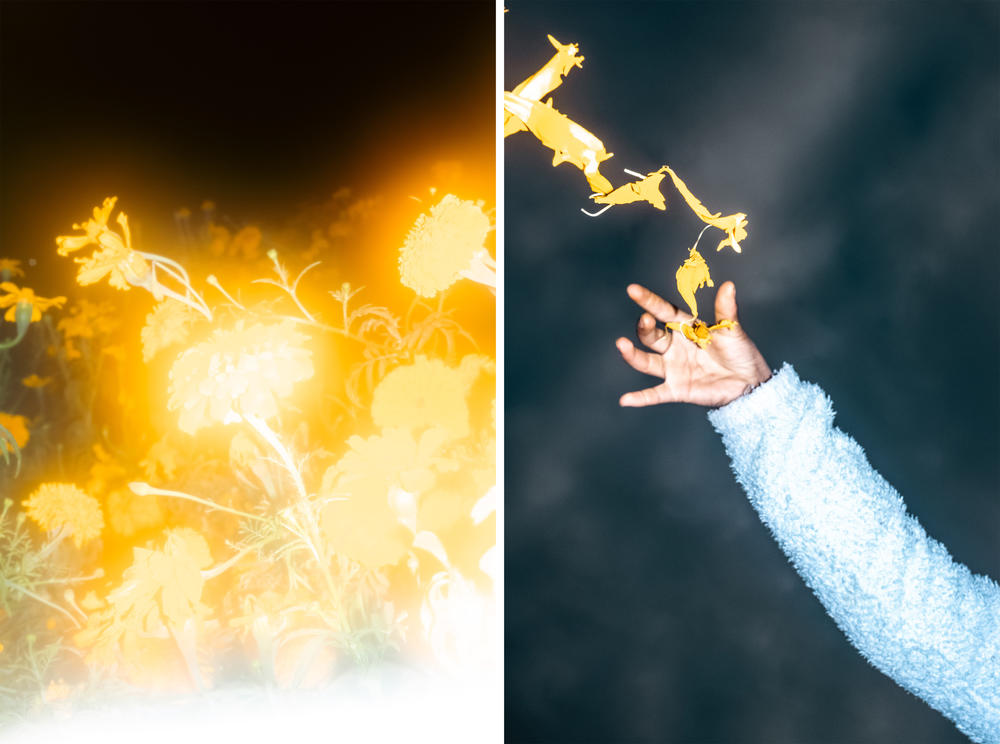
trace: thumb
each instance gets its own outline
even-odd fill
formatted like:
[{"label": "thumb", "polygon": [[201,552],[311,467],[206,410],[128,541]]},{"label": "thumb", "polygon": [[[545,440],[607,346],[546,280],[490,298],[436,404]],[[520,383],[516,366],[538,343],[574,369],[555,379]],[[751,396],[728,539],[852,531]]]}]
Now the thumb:
[{"label": "thumb", "polygon": [[716,323],[726,320],[737,322],[737,306],[735,296],[735,284],[731,281],[726,281],[721,285],[717,291],[715,301],[715,309]]}]

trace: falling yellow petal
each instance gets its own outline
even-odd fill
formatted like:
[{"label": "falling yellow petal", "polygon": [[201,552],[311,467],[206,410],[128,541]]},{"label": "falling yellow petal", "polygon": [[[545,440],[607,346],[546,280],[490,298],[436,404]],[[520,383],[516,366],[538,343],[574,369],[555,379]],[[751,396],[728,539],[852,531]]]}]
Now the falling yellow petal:
[{"label": "falling yellow petal", "polygon": [[666,323],[666,327],[674,331],[679,331],[689,340],[696,344],[703,349],[707,347],[712,341],[712,333],[721,329],[735,329],[738,325],[737,321],[724,320],[714,325],[710,326],[700,320],[696,319],[690,323],[670,322]]},{"label": "falling yellow petal", "polygon": [[740,213],[724,216],[719,212],[711,214],[705,206],[693,195],[682,180],[667,166],[663,167],[671,177],[677,189],[689,206],[703,222],[726,232],[727,237],[719,242],[717,250],[721,250],[726,245],[731,246],[737,253],[741,252],[739,242],[747,237],[747,233],[745,229],[747,225],[746,214]]},{"label": "falling yellow petal", "polygon": [[[562,44],[550,34],[548,40],[556,50],[556,54],[539,70],[510,91],[515,95],[530,100],[539,101],[561,85],[563,78],[575,67],[581,67],[585,57],[578,55],[579,49],[576,44]],[[504,129],[504,137],[527,128],[522,120],[509,112],[505,112]]]},{"label": "falling yellow petal", "polygon": [[593,191],[602,194],[612,192],[612,185],[599,171],[599,164],[613,156],[608,153],[600,139],[551,106],[551,101],[542,103],[509,93],[504,93],[504,109],[522,121],[527,127],[543,144],[554,151],[553,166],[569,161],[583,171]]},{"label": "falling yellow petal", "polygon": [[596,195],[592,197],[596,203],[611,205],[620,205],[632,203],[639,201],[648,201],[655,209],[666,210],[666,200],[659,190],[660,184],[665,174],[665,168],[659,170],[651,173],[638,181],[621,186],[606,194]]},{"label": "falling yellow petal", "polygon": [[689,252],[689,256],[679,268],[676,273],[676,278],[678,290],[690,309],[692,315],[697,319],[698,313],[695,292],[703,286],[713,287],[714,285],[710,276],[707,264],[704,259],[696,249],[692,248]]}]

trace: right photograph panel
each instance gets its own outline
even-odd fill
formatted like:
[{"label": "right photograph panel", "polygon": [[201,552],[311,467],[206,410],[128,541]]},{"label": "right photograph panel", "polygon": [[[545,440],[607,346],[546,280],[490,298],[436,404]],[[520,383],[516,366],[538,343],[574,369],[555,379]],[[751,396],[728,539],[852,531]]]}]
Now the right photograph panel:
[{"label": "right photograph panel", "polygon": [[505,738],[511,742],[1000,742],[1000,555],[996,549],[1000,511],[1000,321],[995,220],[1000,203],[1000,7],[994,3],[573,3],[508,1],[504,18]]}]

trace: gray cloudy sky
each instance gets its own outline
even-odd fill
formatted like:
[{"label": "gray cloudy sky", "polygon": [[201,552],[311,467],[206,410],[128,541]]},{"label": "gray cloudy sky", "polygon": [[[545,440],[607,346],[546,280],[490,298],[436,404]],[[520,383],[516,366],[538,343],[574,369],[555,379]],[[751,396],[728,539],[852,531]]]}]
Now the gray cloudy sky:
[{"label": "gray cloudy sky", "polygon": [[[601,137],[614,156],[601,169],[617,185],[627,179],[621,168],[648,171],[668,162],[712,209],[749,214],[749,236],[742,254],[704,252],[716,281],[735,280],[742,321],[774,368],[786,361],[832,395],[840,426],[866,448],[870,461],[899,491],[926,529],[975,571],[1000,577],[1000,327],[1000,258],[994,225],[1000,202],[1000,6],[995,3],[672,3],[528,3],[508,1],[505,82],[509,90],[552,56],[545,34],[579,45],[586,60],[554,94],[554,106]],[[848,643],[787,562],[731,477],[726,456],[702,409],[681,405],[632,411],[617,408],[619,394],[652,383],[620,361],[613,339],[632,334],[638,311],[623,291],[634,280],[677,300],[673,274],[702,225],[667,185],[668,211],[620,206],[593,220],[580,214],[590,190],[573,166],[551,167],[551,153],[525,132],[507,139],[505,160],[506,548],[507,737],[510,741],[943,742],[966,740],[948,721],[868,665]],[[711,306],[712,290],[702,290],[698,300]]]}]

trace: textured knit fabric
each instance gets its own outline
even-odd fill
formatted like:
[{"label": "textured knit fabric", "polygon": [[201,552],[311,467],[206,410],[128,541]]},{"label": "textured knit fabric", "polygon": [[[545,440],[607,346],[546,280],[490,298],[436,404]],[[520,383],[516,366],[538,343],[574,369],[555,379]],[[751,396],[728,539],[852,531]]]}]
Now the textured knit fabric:
[{"label": "textured knit fabric", "polygon": [[833,425],[832,403],[818,386],[801,381],[787,363],[777,374],[750,393],[709,414],[710,421],[722,437],[737,478],[763,521],[796,569],[852,644],[877,668],[952,720],[963,733],[979,743],[1000,743],[1000,587],[988,577],[971,573],[966,566],[954,562],[944,546],[927,535],[895,490],[870,466],[860,445]]}]

